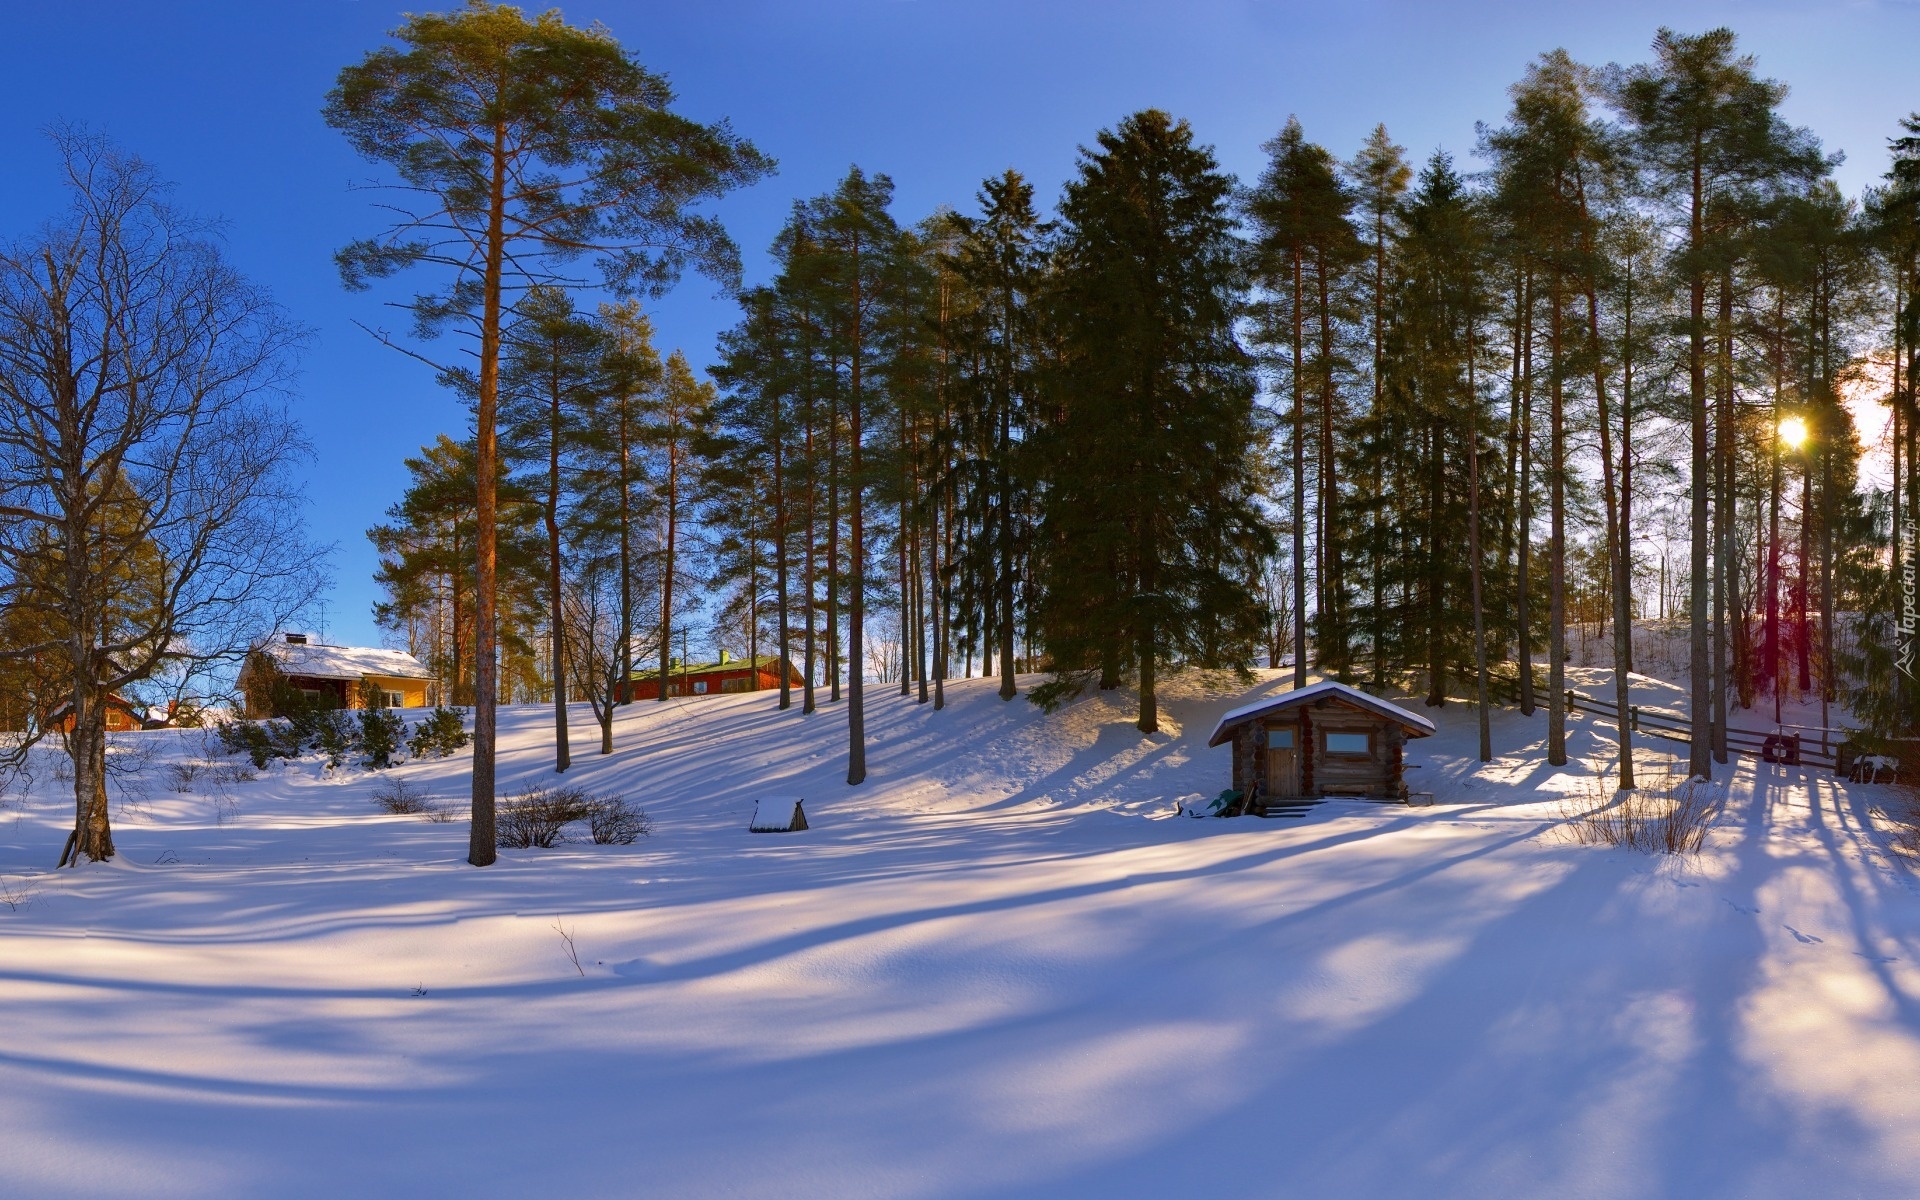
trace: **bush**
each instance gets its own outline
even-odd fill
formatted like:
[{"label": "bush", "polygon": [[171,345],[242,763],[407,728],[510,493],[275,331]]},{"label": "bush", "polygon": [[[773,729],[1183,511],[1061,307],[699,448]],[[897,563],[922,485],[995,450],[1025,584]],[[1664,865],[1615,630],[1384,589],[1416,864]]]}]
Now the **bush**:
[{"label": "bush", "polygon": [[534,786],[500,803],[496,811],[496,842],[501,848],[550,848],[564,840],[564,827],[568,824],[591,816],[595,802],[581,788],[564,786],[548,789]]},{"label": "bush", "polygon": [[432,713],[417,723],[409,748],[413,758],[422,759],[430,757],[443,758],[466,746],[470,739],[465,729],[462,715],[459,711],[438,705]]},{"label": "bush", "polygon": [[1652,853],[1691,854],[1700,851],[1706,830],[1720,810],[1720,792],[1713,784],[1695,777],[1676,784],[1669,780],[1665,786],[1610,793],[1599,779],[1591,783],[1582,798],[1562,801],[1568,835],[1579,844],[1601,844]]},{"label": "bush", "polygon": [[370,793],[370,800],[385,812],[393,814],[429,814],[437,808],[436,803],[426,792],[400,779],[387,779],[380,782]]},{"label": "bush", "polygon": [[312,743],[315,748],[325,755],[328,769],[336,769],[343,765],[356,748],[359,738],[351,719],[345,712],[335,709],[320,713],[314,721]]},{"label": "bush", "polygon": [[236,720],[227,722],[219,727],[217,736],[224,751],[229,754],[246,754],[256,769],[265,769],[273,758],[297,758],[303,748],[303,740],[290,722],[280,721],[261,722]]},{"label": "bush", "polygon": [[192,791],[196,780],[205,769],[199,764],[190,762],[177,762],[168,765],[169,786],[173,791],[184,794]]},{"label": "bush", "polygon": [[359,749],[366,755],[365,765],[373,769],[386,769],[392,765],[392,756],[402,747],[406,732],[405,722],[399,715],[384,709],[368,708],[360,711]]},{"label": "bush", "polygon": [[644,811],[630,804],[623,796],[610,794],[591,799],[588,817],[592,840],[596,844],[630,845],[639,838],[650,836],[652,824]]}]

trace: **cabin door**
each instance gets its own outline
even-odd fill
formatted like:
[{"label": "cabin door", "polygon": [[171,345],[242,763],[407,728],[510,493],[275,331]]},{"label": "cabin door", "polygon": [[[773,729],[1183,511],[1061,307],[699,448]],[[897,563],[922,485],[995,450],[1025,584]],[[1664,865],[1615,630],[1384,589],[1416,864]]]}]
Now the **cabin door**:
[{"label": "cabin door", "polygon": [[1290,798],[1299,796],[1300,786],[1294,731],[1290,729],[1269,729],[1267,736],[1267,766],[1263,799]]}]

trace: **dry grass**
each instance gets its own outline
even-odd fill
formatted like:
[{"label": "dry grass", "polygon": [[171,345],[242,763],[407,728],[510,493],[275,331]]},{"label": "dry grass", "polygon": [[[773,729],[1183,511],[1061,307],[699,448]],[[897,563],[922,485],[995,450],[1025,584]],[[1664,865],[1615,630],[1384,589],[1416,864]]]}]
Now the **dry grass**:
[{"label": "dry grass", "polygon": [[1697,779],[1668,776],[1658,786],[1619,792],[1597,777],[1579,795],[1566,797],[1562,803],[1565,835],[1578,844],[1622,847],[1647,853],[1694,854],[1701,849],[1706,831],[1720,810],[1720,791],[1712,785]]}]

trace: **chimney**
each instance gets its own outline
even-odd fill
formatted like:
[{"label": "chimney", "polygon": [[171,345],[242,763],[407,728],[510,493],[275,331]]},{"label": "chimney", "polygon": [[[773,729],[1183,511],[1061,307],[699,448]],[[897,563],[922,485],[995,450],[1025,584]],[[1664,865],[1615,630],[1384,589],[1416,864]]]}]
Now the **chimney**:
[{"label": "chimney", "polygon": [[719,653],[718,661],[722,665],[728,664],[731,660],[729,652],[723,648]]},{"label": "chimney", "polygon": [[298,634],[294,633],[285,633],[285,644],[292,645],[307,645],[307,635],[302,633]]}]

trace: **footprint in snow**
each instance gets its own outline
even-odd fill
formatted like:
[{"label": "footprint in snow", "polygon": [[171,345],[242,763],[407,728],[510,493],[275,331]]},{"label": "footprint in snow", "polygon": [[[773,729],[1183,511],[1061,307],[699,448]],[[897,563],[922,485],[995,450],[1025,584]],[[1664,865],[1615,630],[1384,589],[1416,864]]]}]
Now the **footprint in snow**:
[{"label": "footprint in snow", "polygon": [[1758,915],[1760,910],[1756,907],[1749,907],[1741,904],[1729,898],[1722,896],[1723,901],[1728,904],[1738,912],[1749,915]]},{"label": "footprint in snow", "polygon": [[1782,925],[1798,942],[1805,944],[1821,944],[1824,940],[1817,936],[1806,934],[1790,926]]}]

